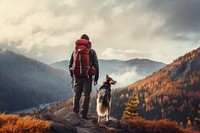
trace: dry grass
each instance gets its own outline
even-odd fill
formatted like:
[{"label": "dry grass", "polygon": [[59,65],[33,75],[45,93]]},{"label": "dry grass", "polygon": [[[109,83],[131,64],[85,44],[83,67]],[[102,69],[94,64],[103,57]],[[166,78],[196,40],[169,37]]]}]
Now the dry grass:
[{"label": "dry grass", "polygon": [[178,126],[179,125],[175,122],[171,122],[166,120],[152,121],[140,119],[133,119],[131,120],[123,120],[122,123],[127,124],[128,124],[129,128],[134,131],[136,132],[134,133],[200,133],[200,132],[192,130],[193,129],[184,129]]},{"label": "dry grass", "polygon": [[45,121],[39,120],[38,119],[27,116],[22,118],[17,115],[10,115],[0,114],[0,133],[46,133],[50,132],[50,128],[51,124],[50,123]]}]

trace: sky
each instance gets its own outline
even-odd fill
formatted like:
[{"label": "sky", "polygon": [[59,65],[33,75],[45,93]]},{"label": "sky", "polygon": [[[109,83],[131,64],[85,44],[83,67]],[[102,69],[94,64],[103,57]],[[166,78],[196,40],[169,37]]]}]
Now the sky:
[{"label": "sky", "polygon": [[200,46],[200,0],[83,0],[4,0],[0,0],[0,48],[7,49],[41,61],[49,64],[58,61],[69,59],[75,45],[75,41],[83,34],[88,34],[92,43],[92,48],[96,50],[99,59],[114,59],[127,60],[137,58],[145,58],[166,63],[169,63],[180,56]]}]

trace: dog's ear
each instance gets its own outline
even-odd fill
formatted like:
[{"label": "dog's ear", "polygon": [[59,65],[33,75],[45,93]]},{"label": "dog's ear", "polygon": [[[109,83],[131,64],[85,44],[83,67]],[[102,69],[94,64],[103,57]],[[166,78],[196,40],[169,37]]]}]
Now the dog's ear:
[{"label": "dog's ear", "polygon": [[109,78],[108,73],[106,76],[106,82]]}]

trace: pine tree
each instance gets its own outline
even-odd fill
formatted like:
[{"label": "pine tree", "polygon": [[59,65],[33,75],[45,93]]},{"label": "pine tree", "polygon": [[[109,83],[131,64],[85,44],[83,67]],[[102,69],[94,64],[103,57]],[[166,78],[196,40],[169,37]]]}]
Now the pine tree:
[{"label": "pine tree", "polygon": [[139,115],[138,112],[138,108],[137,107],[139,102],[138,97],[135,96],[137,95],[132,95],[132,96],[126,104],[126,107],[123,113],[122,120],[129,119],[136,117],[140,116]]}]

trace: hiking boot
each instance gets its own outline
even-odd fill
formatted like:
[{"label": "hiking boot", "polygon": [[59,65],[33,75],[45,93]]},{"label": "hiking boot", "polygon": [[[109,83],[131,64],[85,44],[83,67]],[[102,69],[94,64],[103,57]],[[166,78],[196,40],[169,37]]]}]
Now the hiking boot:
[{"label": "hiking boot", "polygon": [[90,117],[86,116],[82,116],[84,115],[80,116],[84,119],[88,120],[91,119]]},{"label": "hiking boot", "polygon": [[75,109],[73,109],[73,112],[77,114],[79,114],[79,111]]}]

